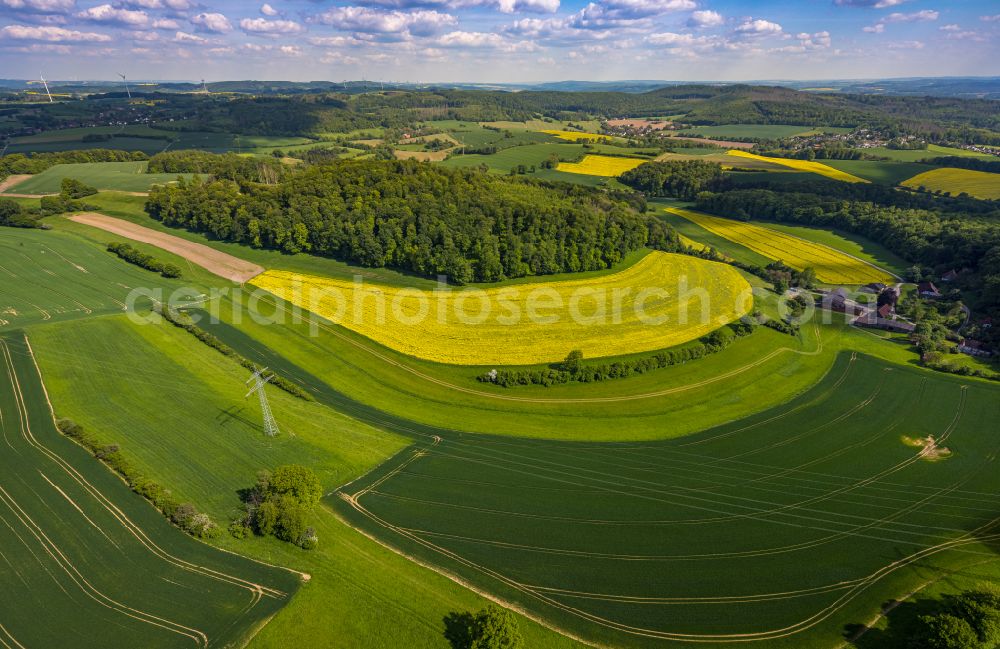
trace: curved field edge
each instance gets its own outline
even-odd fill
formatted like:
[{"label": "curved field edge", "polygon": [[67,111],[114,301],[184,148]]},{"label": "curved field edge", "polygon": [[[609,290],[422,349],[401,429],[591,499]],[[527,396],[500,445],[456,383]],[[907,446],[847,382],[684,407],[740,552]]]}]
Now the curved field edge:
[{"label": "curved field edge", "polygon": [[272,270],[251,280],[252,285],[408,356],[441,363],[464,365],[525,365],[562,360],[573,349],[581,350],[587,359],[655,351],[689,342],[747,314],[753,301],[750,284],[732,267],[691,257],[652,252],[627,269],[603,277],[484,289],[440,287],[432,291],[417,291]]},{"label": "curved field edge", "polygon": [[[478,437],[428,438],[329,498],[331,506],[354,525],[462,583],[467,581],[598,645],[625,647],[758,644],[770,647],[837,647],[846,625],[869,621],[886,599],[905,596],[932,577],[995,573],[1000,529],[1000,501],[995,494],[996,438],[977,423],[997,411],[997,388],[892,366],[844,353],[830,376],[794,402],[726,426],[667,443],[580,445]],[[644,539],[638,521],[625,526],[573,518],[668,517],[672,508],[681,512],[708,497],[731,516],[733,528],[686,533],[675,524]],[[656,558],[630,554],[610,559],[637,546],[655,554],[686,546],[689,552],[709,552],[721,546],[741,550],[716,568],[702,561],[658,564]],[[957,455],[935,463],[900,439],[917,431],[932,432]],[[797,559],[743,551],[760,543],[790,543],[812,554]],[[652,595],[674,596],[687,585],[714,597],[656,604]],[[825,591],[792,581],[814,573],[822,578],[846,580]],[[741,504],[784,512],[777,520],[746,518]],[[622,620],[631,618],[674,629],[677,633],[644,632]],[[748,588],[773,595],[744,602],[724,597]],[[613,600],[615,589],[638,590],[644,597]],[[798,509],[806,531],[785,527]],[[735,458],[756,455],[750,464],[722,459],[740,449]],[[976,516],[965,506],[984,498]],[[899,410],[884,406],[896,401],[910,405]],[[808,437],[808,450],[794,443]]]},{"label": "curved field edge", "polygon": [[[290,461],[313,467],[329,491],[381,462],[409,443],[403,437],[370,426],[319,403],[307,403],[271,388],[268,397],[284,433],[276,439],[265,438],[259,426],[260,413],[243,399],[245,371],[236,362],[203,345],[188,334],[168,324],[137,326],[122,317],[104,317],[67,325],[36,326],[32,331],[42,366],[48,368],[54,402],[61,412],[69,413],[104,442],[120,444],[122,453],[147,475],[225,525],[238,502],[237,492],[252,482],[257,471]],[[321,542],[311,553],[267,537],[236,540],[226,534],[212,542],[231,552],[301,571],[312,577],[252,641],[249,647],[340,646],[442,648],[445,615],[484,607],[486,600],[401,558],[338,522],[322,504],[310,517]],[[580,645],[521,617],[521,627],[529,646],[547,649],[579,649]],[[170,404],[170,418],[149,404]]]},{"label": "curved field edge", "polygon": [[104,647],[109,642],[123,646],[171,647],[186,646],[217,647],[243,644],[296,593],[301,575],[210,548],[175,529],[99,462],[56,430],[46,390],[27,337],[21,331],[0,336],[0,401],[5,416],[0,424],[9,453],[2,454],[7,465],[0,479],[0,513],[5,561],[1,570],[6,588],[0,611],[15,646],[55,646],[63,643],[67,622],[75,631],[74,647]]},{"label": "curved field edge", "polygon": [[[689,220],[722,237],[749,248],[758,253],[801,270],[807,266],[815,268],[819,281],[829,284],[845,283],[854,285],[877,281],[889,281],[900,278],[890,271],[862,258],[827,245],[751,222],[735,220],[680,208],[667,208],[668,212]],[[774,250],[782,250],[782,244],[787,245],[785,259]]]}]

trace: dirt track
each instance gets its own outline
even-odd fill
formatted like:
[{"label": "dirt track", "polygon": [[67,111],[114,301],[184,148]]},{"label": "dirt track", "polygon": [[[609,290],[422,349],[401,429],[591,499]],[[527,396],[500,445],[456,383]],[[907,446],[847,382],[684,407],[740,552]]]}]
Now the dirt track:
[{"label": "dirt track", "polygon": [[222,277],[238,283],[243,283],[264,271],[263,267],[220,251],[203,244],[186,240],[177,236],[155,230],[120,219],[96,213],[80,213],[68,218],[73,221],[101,229],[133,240],[153,245],[175,254]]},{"label": "dirt track", "polygon": [[31,177],[31,175],[11,175],[0,181],[0,192],[3,192],[8,189]]}]

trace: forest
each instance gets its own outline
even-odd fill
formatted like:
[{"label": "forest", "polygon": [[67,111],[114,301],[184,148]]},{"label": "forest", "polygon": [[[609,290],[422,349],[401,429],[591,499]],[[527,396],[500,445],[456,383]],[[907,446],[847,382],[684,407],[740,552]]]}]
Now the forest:
[{"label": "forest", "polygon": [[696,160],[673,160],[671,161],[645,163],[621,175],[618,180],[628,186],[649,196],[668,196],[692,201],[701,191],[720,191],[728,187],[728,183],[719,164]]},{"label": "forest", "polygon": [[489,282],[522,276],[606,269],[618,263],[630,252],[647,246],[663,250],[679,250],[679,239],[670,226],[643,211],[645,204],[641,197],[601,192],[583,187],[488,175],[478,171],[454,170],[408,161],[346,161],[308,167],[273,185],[198,178],[152,189],[145,210],[166,225],[201,231],[224,240],[292,253],[309,252],[373,267],[389,266],[427,276],[445,275],[454,283]]}]

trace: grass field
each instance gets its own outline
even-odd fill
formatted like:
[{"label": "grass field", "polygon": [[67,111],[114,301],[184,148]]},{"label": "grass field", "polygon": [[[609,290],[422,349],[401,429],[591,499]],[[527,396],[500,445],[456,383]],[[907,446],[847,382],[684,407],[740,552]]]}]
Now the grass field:
[{"label": "grass field", "polygon": [[562,172],[587,175],[610,177],[616,177],[643,164],[645,160],[630,158],[625,158],[597,155],[586,155],[581,162],[576,163],[562,162],[557,166],[557,170]]},{"label": "grass field", "polygon": [[711,138],[749,138],[782,139],[813,132],[813,128],[804,126],[790,125],[766,125],[744,124],[734,124],[732,125],[708,126],[698,126],[681,132],[682,135],[699,135]]},{"label": "grass field", "polygon": [[[308,144],[311,140],[299,137],[263,136],[252,136],[224,133],[170,130],[141,125],[86,127],[46,131],[35,135],[13,138],[6,153],[49,152],[95,149],[112,149],[144,152],[153,154],[169,149],[189,149],[196,148],[216,152],[234,151],[267,153],[276,148]],[[92,142],[82,142],[86,135],[112,135],[111,140]],[[176,128],[181,127],[181,122],[175,122],[171,125]]]},{"label": "grass field", "polygon": [[922,187],[932,192],[946,192],[956,196],[962,193],[981,199],[996,200],[1000,199],[1000,174],[953,168],[941,168],[921,173],[902,182],[904,186],[916,189]]},{"label": "grass field", "polygon": [[[98,318],[69,327],[47,326],[33,329],[33,342],[58,412],[76,419],[109,443],[119,443],[124,454],[147,474],[225,524],[235,505],[238,490],[247,486],[259,469],[290,461],[313,466],[329,489],[349,481],[408,443],[389,429],[407,435],[411,425],[385,426],[386,415],[374,411],[370,420],[379,430],[316,403],[307,403],[275,390],[268,394],[283,434],[274,440],[263,437],[255,404],[243,400],[244,369],[171,325],[134,326],[122,318]],[[338,522],[328,509],[320,507],[311,518],[321,545],[311,553],[272,539],[257,538],[240,541],[224,536],[217,541],[228,550],[311,574],[311,579],[249,645],[256,648],[315,647],[411,647],[417,649],[445,649],[443,618],[448,613],[482,608],[486,603],[481,597],[398,556]],[[519,623],[531,648],[578,649],[579,645],[522,618]],[[287,361],[273,369],[299,380],[322,400],[322,382],[312,384],[288,370]],[[170,418],[149,403],[170,403]],[[141,642],[124,642],[113,646],[148,646]],[[149,506],[139,505],[154,518],[160,518]]]},{"label": "grass field", "polygon": [[772,259],[780,261],[799,270],[809,267],[814,268],[819,281],[830,284],[863,284],[877,281],[888,282],[894,280],[888,273],[861,259],[852,257],[833,248],[761,226],[676,208],[669,208],[672,213],[683,217],[718,235],[736,242]]},{"label": "grass field", "polygon": [[865,152],[874,155],[888,158],[895,161],[914,162],[929,158],[958,156],[959,157],[970,157],[984,159],[994,159],[995,156],[962,149],[929,144],[926,149],[914,150],[898,150],[882,147],[866,149]]},{"label": "grass field", "polygon": [[73,647],[141,646],[146,647],[228,647],[242,645],[262,622],[279,610],[298,588],[300,575],[221,552],[190,538],[174,528],[93,457],[56,431],[44,389],[23,334],[8,334],[0,338],[0,425],[6,448],[0,455],[0,579],[4,585],[4,596],[0,602],[0,644],[6,647],[66,646],[69,633]]},{"label": "grass field", "polygon": [[[370,285],[363,287],[341,280],[271,270],[251,280],[251,284],[406,355],[436,362],[463,365],[525,365],[562,360],[571,350],[581,350],[588,359],[667,348],[701,337],[748,312],[752,304],[749,284],[731,267],[690,257],[654,252],[619,273],[592,279],[579,279],[474,290],[422,291]],[[620,291],[621,298],[614,304],[610,297]]]},{"label": "grass field", "polygon": [[[42,322],[55,322],[106,313],[122,313],[128,304],[130,290],[137,287],[165,289],[168,293],[185,285],[182,281],[165,279],[156,274],[132,265],[97,247],[89,245],[71,234],[27,229],[5,228],[0,243],[0,331]],[[136,306],[148,306],[148,299],[136,299]]]},{"label": "grass field", "polygon": [[548,144],[524,145],[501,150],[494,154],[486,155],[479,154],[471,155],[455,155],[440,164],[450,167],[477,167],[484,164],[492,170],[499,172],[506,173],[520,165],[530,166],[534,165],[538,170],[552,153],[564,159],[574,159],[584,154],[585,150],[582,145],[550,143]]},{"label": "grass field", "polygon": [[74,178],[100,190],[110,190],[140,192],[146,192],[153,184],[163,184],[176,181],[179,175],[190,178],[192,174],[146,174],[147,162],[115,162],[113,163],[85,163],[56,165],[8,189],[7,193],[32,194],[59,194],[61,181],[65,178]]},{"label": "grass field", "polygon": [[909,162],[894,162],[855,160],[826,160],[822,162],[828,166],[878,184],[896,185],[917,174],[933,168],[928,166]]},{"label": "grass field", "polygon": [[818,174],[832,179],[855,183],[869,181],[841,170],[819,162],[762,156],[738,150],[732,150],[726,155],[772,163],[800,171],[806,171]]},{"label": "grass field", "polygon": [[[847,624],[871,619],[883,602],[956,569],[976,571],[976,565],[999,559],[993,550],[1000,534],[995,518],[1000,475],[993,466],[1000,442],[980,423],[997,415],[998,388],[915,371],[844,353],[822,383],[790,404],[686,438],[659,444],[577,445],[476,437],[428,438],[331,498],[339,512],[364,530],[592,641],[623,647],[674,646],[671,641],[706,642],[718,646],[733,640],[756,640],[769,647],[833,647]],[[929,449],[909,442],[929,436],[952,454],[934,462]]]}]

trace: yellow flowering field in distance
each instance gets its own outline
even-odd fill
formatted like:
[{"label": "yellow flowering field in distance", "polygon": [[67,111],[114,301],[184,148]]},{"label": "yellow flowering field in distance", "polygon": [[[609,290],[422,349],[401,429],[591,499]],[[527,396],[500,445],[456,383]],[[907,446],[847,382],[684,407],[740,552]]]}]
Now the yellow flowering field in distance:
[{"label": "yellow flowering field in distance", "polygon": [[891,274],[862,260],[824,245],[808,241],[804,239],[759,225],[714,216],[690,210],[667,207],[667,211],[687,219],[709,231],[772,259],[780,261],[797,270],[813,267],[820,282],[827,284],[861,285],[873,282],[891,283],[894,279]]},{"label": "yellow flowering field in distance", "polygon": [[956,196],[964,192],[979,199],[1000,200],[1000,174],[955,168],[939,168],[919,174],[903,182],[904,186],[916,189],[922,186],[929,191],[939,191],[948,192]]},{"label": "yellow flowering field in distance", "polygon": [[638,159],[596,155],[585,155],[582,161],[578,163],[561,162],[557,167],[558,171],[581,174],[599,176],[615,177],[635,168],[648,161]]},{"label": "yellow flowering field in distance", "polygon": [[563,360],[571,350],[581,350],[587,359],[659,350],[697,339],[750,312],[753,304],[750,284],[731,266],[683,255],[653,252],[622,271],[600,277],[515,285],[483,289],[463,287],[430,290],[361,283],[271,269],[253,279],[251,283],[301,308],[306,309],[396,351],[425,360],[458,365],[528,365]]},{"label": "yellow flowering field in distance", "polygon": [[869,181],[821,163],[813,161],[781,158],[763,156],[739,150],[729,150],[726,155],[767,162],[780,165],[800,171],[812,172],[832,179],[854,183],[868,183]]},{"label": "yellow flowering field in distance", "polygon": [[574,131],[554,130],[541,130],[540,132],[555,136],[560,139],[571,141],[584,140],[590,141],[611,140],[610,136],[599,134]]}]

